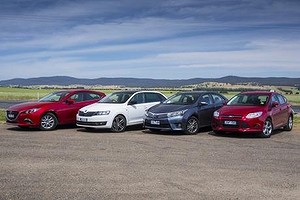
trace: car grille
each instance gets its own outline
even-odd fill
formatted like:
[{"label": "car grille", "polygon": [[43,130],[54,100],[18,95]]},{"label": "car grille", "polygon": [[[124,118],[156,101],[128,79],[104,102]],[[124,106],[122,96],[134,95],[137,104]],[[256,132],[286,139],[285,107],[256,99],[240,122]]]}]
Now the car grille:
[{"label": "car grille", "polygon": [[163,118],[167,118],[167,113],[156,113],[148,112],[148,116],[149,118],[158,119]]},{"label": "car grille", "polygon": [[88,117],[96,115],[97,112],[87,112],[79,111],[79,116],[84,116]]},{"label": "car grille", "polygon": [[16,111],[6,111],[6,115],[7,119],[12,121],[16,119],[19,113]]},{"label": "car grille", "polygon": [[223,115],[220,117],[224,118],[233,119],[241,119],[242,117],[242,115]]}]

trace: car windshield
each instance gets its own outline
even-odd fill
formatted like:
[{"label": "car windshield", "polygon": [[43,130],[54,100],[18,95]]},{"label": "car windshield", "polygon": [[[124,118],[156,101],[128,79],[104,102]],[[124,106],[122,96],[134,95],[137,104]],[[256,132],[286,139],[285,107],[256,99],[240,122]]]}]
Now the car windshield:
[{"label": "car windshield", "polygon": [[39,102],[57,102],[59,101],[67,95],[70,93],[66,91],[61,91],[59,92],[55,92],[47,95],[39,100]]},{"label": "car windshield", "polygon": [[114,103],[118,104],[119,102],[119,104],[124,103],[135,93],[133,92],[116,92],[111,94],[110,94],[99,101],[99,103]]},{"label": "car windshield", "polygon": [[237,105],[254,106],[262,106],[266,105],[266,104],[268,100],[269,96],[264,94],[239,94],[235,96],[226,104],[229,105]]},{"label": "car windshield", "polygon": [[195,103],[199,97],[199,94],[183,93],[178,93],[180,94],[176,94],[170,97],[165,101],[162,103],[167,104],[185,105],[190,105]]}]

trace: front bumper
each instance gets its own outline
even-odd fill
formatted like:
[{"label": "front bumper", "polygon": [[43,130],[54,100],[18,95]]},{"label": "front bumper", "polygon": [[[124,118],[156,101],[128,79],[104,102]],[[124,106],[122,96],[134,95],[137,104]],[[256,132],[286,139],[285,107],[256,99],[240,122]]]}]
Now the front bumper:
[{"label": "front bumper", "polygon": [[177,117],[165,118],[156,118],[146,117],[144,121],[144,128],[150,129],[167,130],[181,131],[184,130],[184,121],[182,116],[175,116]]},{"label": "front bumper", "polygon": [[90,116],[91,117],[83,116],[79,116],[77,113],[76,120],[76,125],[80,127],[93,128],[102,128],[106,129],[107,128],[111,128],[113,119],[110,115],[106,115]]},{"label": "front bumper", "polygon": [[40,123],[40,116],[35,113],[25,114],[27,113],[17,113],[15,117],[13,118],[8,117],[8,111],[6,114],[6,123],[9,125],[24,127],[39,127]]},{"label": "front bumper", "polygon": [[[212,123],[212,128],[214,131],[221,132],[234,132],[247,133],[245,132],[253,133],[257,133],[262,132],[264,124],[264,120],[260,118],[248,119],[239,119],[221,118],[217,118],[219,119],[213,118]],[[232,123],[235,122],[236,124]],[[229,123],[232,122],[231,124]]]}]

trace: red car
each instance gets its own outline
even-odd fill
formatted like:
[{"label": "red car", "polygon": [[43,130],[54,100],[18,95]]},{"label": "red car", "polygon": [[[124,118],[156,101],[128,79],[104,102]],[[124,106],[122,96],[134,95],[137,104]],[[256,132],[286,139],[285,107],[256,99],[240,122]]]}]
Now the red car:
[{"label": "red car", "polygon": [[292,130],[293,126],[293,111],[290,104],[288,103],[286,98],[282,95],[275,92],[270,92],[259,91],[255,92],[244,92],[239,94],[235,96],[224,106],[218,110],[214,112],[213,116],[212,125],[213,131],[217,133],[230,132],[240,132],[259,133],[261,137],[270,137],[274,129],[283,128],[288,131]]},{"label": "red car", "polygon": [[98,101],[106,95],[101,92],[92,91],[88,90],[66,90],[52,93],[39,100],[38,102],[28,102],[15,105],[8,108],[6,112],[6,120],[8,124],[16,125],[22,128],[32,127],[39,128],[42,130],[51,130],[55,129],[57,125],[66,124],[76,124],[76,115],[79,109],[90,104],[94,103]]}]

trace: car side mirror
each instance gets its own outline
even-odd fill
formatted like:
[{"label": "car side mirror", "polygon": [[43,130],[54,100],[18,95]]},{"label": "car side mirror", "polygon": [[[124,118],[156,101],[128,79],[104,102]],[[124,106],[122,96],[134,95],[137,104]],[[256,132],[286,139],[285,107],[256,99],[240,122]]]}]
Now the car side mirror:
[{"label": "car side mirror", "polygon": [[75,100],[71,99],[69,99],[65,101],[68,105],[74,104],[75,102]]},{"label": "car side mirror", "polygon": [[272,108],[276,107],[280,104],[276,101],[274,102],[272,102]]}]

